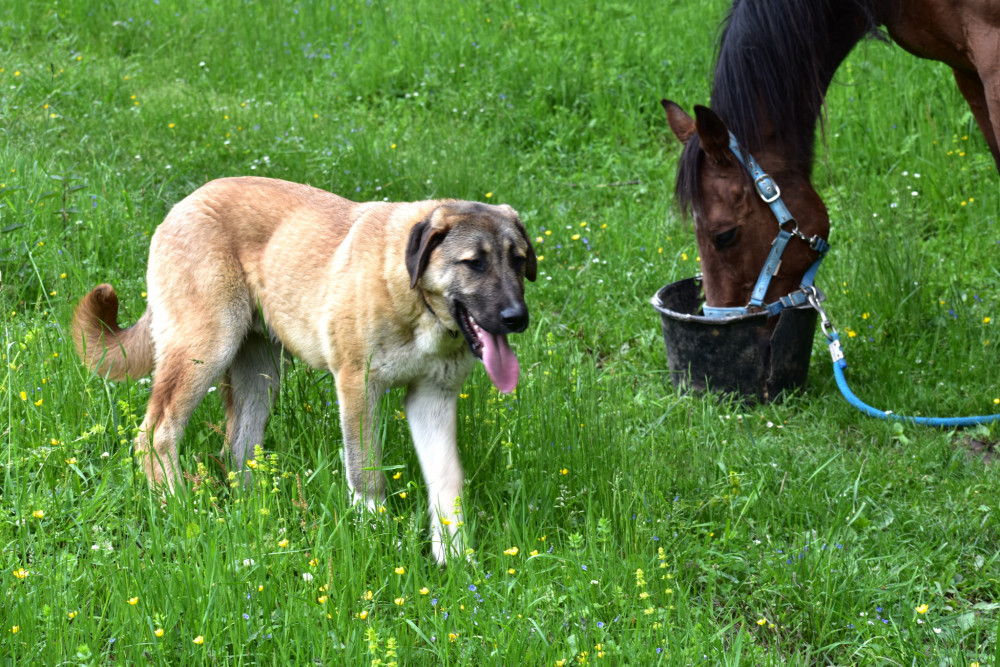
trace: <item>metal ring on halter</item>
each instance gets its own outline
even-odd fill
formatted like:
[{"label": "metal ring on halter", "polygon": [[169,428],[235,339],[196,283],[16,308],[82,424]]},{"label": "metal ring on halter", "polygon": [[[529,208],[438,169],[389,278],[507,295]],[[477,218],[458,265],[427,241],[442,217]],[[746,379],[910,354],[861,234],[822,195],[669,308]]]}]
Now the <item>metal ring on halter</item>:
[{"label": "metal ring on halter", "polygon": [[820,316],[820,324],[823,334],[830,339],[831,332],[835,333],[835,330],[827,316],[822,306],[818,295],[818,291],[816,287],[812,285],[808,285],[801,288],[806,295],[809,305],[817,311]]}]

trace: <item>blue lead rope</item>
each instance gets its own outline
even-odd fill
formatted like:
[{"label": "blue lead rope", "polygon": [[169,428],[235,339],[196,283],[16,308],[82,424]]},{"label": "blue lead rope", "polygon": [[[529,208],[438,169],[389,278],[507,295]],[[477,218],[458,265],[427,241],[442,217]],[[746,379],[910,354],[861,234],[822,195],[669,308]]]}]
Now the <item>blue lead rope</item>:
[{"label": "blue lead rope", "polygon": [[828,319],[814,290],[810,290],[809,303],[821,316],[821,329],[826,337],[833,364],[834,375],[838,388],[848,403],[870,417],[927,426],[947,428],[968,427],[1000,421],[1000,414],[950,418],[905,416],[879,410],[861,401],[848,387],[844,372],[847,364],[842,351],[839,336]]}]

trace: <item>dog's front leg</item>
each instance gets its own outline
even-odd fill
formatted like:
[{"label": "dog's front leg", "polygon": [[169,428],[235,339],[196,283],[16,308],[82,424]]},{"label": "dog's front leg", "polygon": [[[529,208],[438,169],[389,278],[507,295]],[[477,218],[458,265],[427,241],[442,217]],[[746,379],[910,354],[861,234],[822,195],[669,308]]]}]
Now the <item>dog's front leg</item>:
[{"label": "dog's front leg", "polygon": [[347,479],[353,501],[374,510],[385,499],[385,478],[381,469],[381,444],[377,431],[379,420],[379,399],[383,391],[362,372],[343,369],[335,375],[344,445],[344,456]]},{"label": "dog's front leg", "polygon": [[456,441],[457,391],[428,383],[410,386],[405,399],[406,415],[428,490],[433,554],[438,563],[444,564],[448,557],[461,554],[464,550],[461,527],[463,523],[461,501],[463,474]]}]

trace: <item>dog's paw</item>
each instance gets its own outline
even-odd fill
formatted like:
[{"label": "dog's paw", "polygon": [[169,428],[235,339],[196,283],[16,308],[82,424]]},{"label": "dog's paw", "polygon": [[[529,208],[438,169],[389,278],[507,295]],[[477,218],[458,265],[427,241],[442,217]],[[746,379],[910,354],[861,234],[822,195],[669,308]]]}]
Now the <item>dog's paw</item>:
[{"label": "dog's paw", "polygon": [[473,549],[469,548],[465,549],[461,552],[457,552],[453,550],[449,550],[439,543],[432,544],[432,555],[436,563],[442,568],[464,562],[474,568],[478,568],[479,563],[475,556]]},{"label": "dog's paw", "polygon": [[369,493],[361,493],[352,488],[349,491],[350,501],[354,507],[363,509],[370,513],[378,514],[384,510],[384,499],[375,494]]},{"label": "dog's paw", "polygon": [[470,548],[466,548],[464,537],[461,531],[450,532],[446,531],[432,531],[431,549],[432,555],[437,564],[443,567],[450,563],[460,563],[463,559],[468,563],[474,563],[474,551]]},{"label": "dog's paw", "polygon": [[369,530],[375,530],[387,520],[387,514],[384,502],[380,502],[377,498],[370,495],[359,494],[352,489],[349,492],[349,500],[354,511],[351,512],[353,524],[359,528],[365,528]]}]

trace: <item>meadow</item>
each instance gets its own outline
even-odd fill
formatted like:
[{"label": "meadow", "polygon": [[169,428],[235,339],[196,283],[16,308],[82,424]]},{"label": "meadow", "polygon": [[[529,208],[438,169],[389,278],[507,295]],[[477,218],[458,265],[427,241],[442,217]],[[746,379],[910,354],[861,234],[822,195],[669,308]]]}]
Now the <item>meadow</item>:
[{"label": "meadow", "polygon": [[[298,3],[105,0],[60,3],[24,0],[0,4],[0,407],[0,660],[7,664],[950,665],[997,664],[1000,614],[1000,472],[992,461],[996,427],[945,431],[872,420],[854,411],[837,393],[825,347],[817,334],[808,383],[801,392],[765,406],[677,391],[668,376],[658,315],[648,301],[661,286],[699,272],[693,232],[672,201],[674,166],[680,152],[658,102],[665,96],[688,108],[708,101],[714,50],[727,0],[550,3],[504,0]],[[149,383],[109,383],[80,365],[67,332],[73,306],[94,284],[111,282],[122,300],[122,321],[134,323],[143,310],[149,236],[172,205],[208,179],[256,174],[308,183],[360,201],[452,197],[511,204],[520,212],[539,255],[539,280],[526,288],[532,325],[512,340],[523,369],[516,394],[498,395],[480,367],[468,380],[458,406],[470,559],[441,569],[430,560],[423,484],[399,395],[390,393],[384,429],[389,496],[374,517],[348,503],[332,378],[298,364],[289,372],[247,488],[238,484],[220,459],[224,413],[216,392],[195,412],[180,447],[188,491],[170,499],[149,490],[130,448],[148,397]],[[986,145],[944,65],[915,59],[890,43],[871,41],[858,46],[834,78],[813,177],[831,212],[833,248],[817,279],[841,333],[854,391],[878,408],[925,416],[998,412],[1000,181]]]}]

